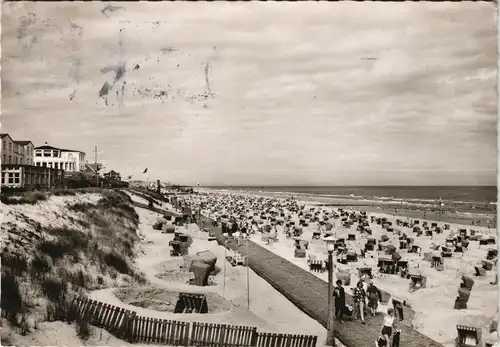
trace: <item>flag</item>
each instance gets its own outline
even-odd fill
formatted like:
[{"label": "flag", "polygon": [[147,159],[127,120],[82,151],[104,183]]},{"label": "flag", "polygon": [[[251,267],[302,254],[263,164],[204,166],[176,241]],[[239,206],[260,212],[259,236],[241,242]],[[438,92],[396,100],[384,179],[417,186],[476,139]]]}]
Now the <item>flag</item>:
[{"label": "flag", "polygon": [[148,169],[147,167],[143,172],[143,174],[147,173]]}]

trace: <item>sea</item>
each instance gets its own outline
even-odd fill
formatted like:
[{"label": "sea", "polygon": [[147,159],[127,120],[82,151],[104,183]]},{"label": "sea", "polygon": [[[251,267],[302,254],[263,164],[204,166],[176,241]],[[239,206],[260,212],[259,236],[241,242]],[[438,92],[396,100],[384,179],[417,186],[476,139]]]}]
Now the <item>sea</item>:
[{"label": "sea", "polygon": [[280,196],[290,196],[303,197],[324,198],[370,202],[411,204],[415,206],[438,206],[453,207],[460,210],[464,208],[468,210],[472,208],[478,208],[482,210],[487,210],[496,211],[497,197],[497,186],[219,186],[217,187],[206,187],[220,191],[273,193]]}]

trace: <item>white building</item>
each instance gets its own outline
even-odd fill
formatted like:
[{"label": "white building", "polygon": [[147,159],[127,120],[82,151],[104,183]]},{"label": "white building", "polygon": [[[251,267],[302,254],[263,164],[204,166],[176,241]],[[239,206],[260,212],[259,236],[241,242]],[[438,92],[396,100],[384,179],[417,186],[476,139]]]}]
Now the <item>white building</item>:
[{"label": "white building", "polygon": [[35,154],[34,158],[35,166],[38,166],[65,170],[67,172],[76,172],[85,170],[85,153],[81,151],[57,148],[50,146],[46,142],[44,146],[35,147]]}]

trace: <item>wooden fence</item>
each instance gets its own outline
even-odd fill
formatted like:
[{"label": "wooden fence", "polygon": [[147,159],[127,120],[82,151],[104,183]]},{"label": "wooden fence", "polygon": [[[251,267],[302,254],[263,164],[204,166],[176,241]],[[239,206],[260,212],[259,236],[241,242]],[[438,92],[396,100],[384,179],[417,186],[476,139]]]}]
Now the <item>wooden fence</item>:
[{"label": "wooden fence", "polygon": [[235,326],[220,324],[202,323],[194,322],[192,326],[190,344],[191,346],[202,347],[247,347],[256,346],[255,342],[257,334],[257,327],[239,326]]},{"label": "wooden fence", "polygon": [[75,297],[74,306],[78,317],[87,321],[92,325],[106,330],[118,337],[133,343],[161,344],[175,346],[212,347],[316,347],[317,336],[270,333],[258,333],[256,327],[227,325],[208,323],[176,321],[137,316],[136,312],[124,309],[84,297]]},{"label": "wooden fence", "polygon": [[188,322],[166,320],[147,317],[137,316],[132,324],[131,333],[131,341],[135,343],[159,343],[174,346],[188,346],[189,338],[189,333],[190,323]]},{"label": "wooden fence", "polygon": [[255,346],[262,347],[315,347],[317,342],[317,336],[309,335],[280,334],[278,333],[257,333],[257,337],[256,341]]}]

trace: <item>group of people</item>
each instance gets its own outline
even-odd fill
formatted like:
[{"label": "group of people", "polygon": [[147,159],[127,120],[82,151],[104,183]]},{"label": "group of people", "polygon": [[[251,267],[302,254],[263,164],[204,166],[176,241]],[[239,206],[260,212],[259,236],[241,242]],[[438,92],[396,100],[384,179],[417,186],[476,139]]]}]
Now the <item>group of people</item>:
[{"label": "group of people", "polygon": [[[354,320],[360,319],[363,325],[365,322],[365,306],[366,304],[372,316],[376,315],[377,309],[381,294],[379,289],[371,282],[370,282],[365,292],[363,281],[359,281],[354,289],[352,316]],[[399,347],[400,331],[398,328],[398,322],[395,316],[393,308],[389,308],[387,314],[384,318],[383,324],[380,335],[376,342],[376,347]],[[346,299],[345,290],[341,279],[336,281],[336,287],[334,291],[334,297],[335,317],[338,322],[343,323],[343,317],[349,310],[346,304]]]}]

